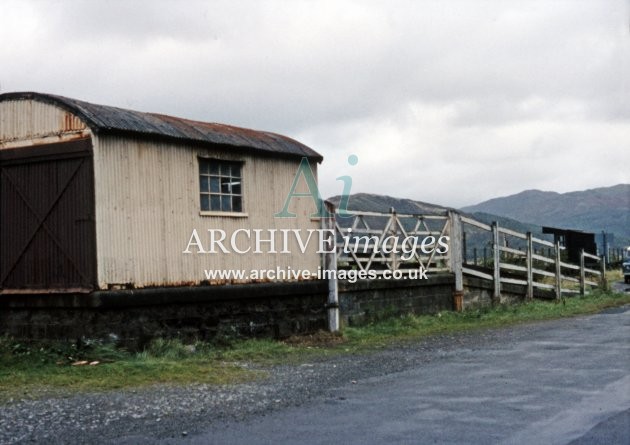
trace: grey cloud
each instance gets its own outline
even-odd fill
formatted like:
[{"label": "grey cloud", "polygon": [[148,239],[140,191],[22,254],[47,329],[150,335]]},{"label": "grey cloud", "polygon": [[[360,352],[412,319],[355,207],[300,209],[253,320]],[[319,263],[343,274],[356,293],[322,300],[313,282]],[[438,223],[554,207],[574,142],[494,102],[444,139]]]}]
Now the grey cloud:
[{"label": "grey cloud", "polygon": [[[348,150],[403,150],[398,147],[382,147],[385,134],[404,135],[405,152],[416,154],[434,150],[433,171],[445,171],[459,155],[477,172],[482,168],[483,150],[467,152],[467,147],[486,147],[489,153],[503,153],[505,166],[517,161],[526,165],[514,188],[535,188],[541,180],[526,158],[551,145],[568,154],[585,149],[569,136],[576,121],[602,135],[603,148],[622,156],[617,144],[606,138],[601,122],[629,129],[628,80],[630,76],[630,42],[627,23],[628,9],[625,1],[365,1],[111,1],[4,2],[0,26],[2,68],[0,72],[1,90],[41,90],[107,104],[276,131],[303,138],[330,159]],[[501,182],[478,186],[465,192],[482,198]],[[362,186],[389,187],[386,179]],[[462,167],[462,178],[476,175]],[[413,178],[413,166],[403,165],[410,173]],[[426,187],[412,193],[427,193]]]}]

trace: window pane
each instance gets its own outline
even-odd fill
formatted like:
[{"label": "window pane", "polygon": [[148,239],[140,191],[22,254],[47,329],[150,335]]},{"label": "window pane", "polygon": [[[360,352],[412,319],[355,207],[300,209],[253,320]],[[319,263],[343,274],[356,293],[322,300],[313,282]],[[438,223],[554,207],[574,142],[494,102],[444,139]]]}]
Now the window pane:
[{"label": "window pane", "polygon": [[220,195],[210,195],[210,200],[211,208],[209,208],[213,211],[220,211],[221,209],[221,202]]},{"label": "window pane", "polygon": [[200,190],[202,193],[205,192],[209,192],[209,177],[207,176],[200,176]]},{"label": "window pane", "polygon": [[229,178],[222,178],[221,183],[221,193],[226,194],[232,193],[231,192],[231,182]]},{"label": "window pane", "polygon": [[200,160],[199,163],[199,173],[202,174],[207,174],[208,172],[209,165],[208,161],[202,160]]},{"label": "window pane", "polygon": [[241,177],[242,171],[242,164],[238,162],[225,161],[206,159],[199,159],[199,168],[200,174],[199,178],[200,198],[202,210],[234,212],[243,212],[242,181]]},{"label": "window pane", "polygon": [[201,197],[201,209],[202,211],[206,211],[210,210],[209,199],[209,195],[205,194],[202,194]]},{"label": "window pane", "polygon": [[218,177],[212,177],[214,176],[210,177],[210,191],[213,193],[219,193],[220,191],[220,178]]},{"label": "window pane", "polygon": [[233,196],[232,199],[232,210],[235,212],[241,212],[242,210],[242,200],[240,196]]},{"label": "window pane", "polygon": [[227,196],[223,195],[225,196],[221,196],[221,210],[224,211],[232,211],[231,201],[231,197],[229,195]]}]

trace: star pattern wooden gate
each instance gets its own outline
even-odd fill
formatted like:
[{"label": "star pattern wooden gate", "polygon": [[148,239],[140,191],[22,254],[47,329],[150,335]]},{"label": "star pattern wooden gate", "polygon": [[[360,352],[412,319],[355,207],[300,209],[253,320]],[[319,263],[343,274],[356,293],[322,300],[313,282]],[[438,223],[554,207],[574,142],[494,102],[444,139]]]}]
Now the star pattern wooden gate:
[{"label": "star pattern wooden gate", "polygon": [[448,211],[441,214],[399,214],[392,209],[389,213],[382,213],[359,211],[346,211],[341,214],[338,210],[335,223],[338,269],[353,269],[381,274],[387,271],[400,271],[404,274],[421,269],[432,272],[446,272],[451,270],[449,244],[439,245],[440,238],[448,240],[450,233],[450,219]]}]

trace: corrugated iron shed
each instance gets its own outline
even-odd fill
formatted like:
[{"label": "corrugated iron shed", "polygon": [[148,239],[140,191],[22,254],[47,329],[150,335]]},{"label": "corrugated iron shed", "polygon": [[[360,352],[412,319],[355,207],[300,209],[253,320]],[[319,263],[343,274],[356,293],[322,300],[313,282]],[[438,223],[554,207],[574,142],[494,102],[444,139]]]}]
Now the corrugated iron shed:
[{"label": "corrugated iron shed", "polygon": [[223,124],[201,122],[159,114],[142,112],[86,102],[61,96],[31,92],[0,93],[0,101],[11,100],[36,100],[57,106],[83,119],[93,132],[100,134],[116,134],[128,136],[136,135],[144,137],[202,144],[216,144],[235,147],[245,151],[253,151],[268,155],[298,157],[306,157],[320,163],[324,158],[311,148],[295,140],[279,134],[242,128]]}]

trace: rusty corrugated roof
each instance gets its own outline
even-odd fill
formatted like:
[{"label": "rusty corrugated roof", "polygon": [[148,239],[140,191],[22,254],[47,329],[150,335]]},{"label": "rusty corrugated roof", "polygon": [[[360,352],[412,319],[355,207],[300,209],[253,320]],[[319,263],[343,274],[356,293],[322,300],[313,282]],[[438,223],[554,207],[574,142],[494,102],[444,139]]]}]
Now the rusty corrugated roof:
[{"label": "rusty corrugated roof", "polygon": [[305,157],[321,162],[324,158],[311,148],[291,138],[271,132],[253,130],[222,124],[201,122],[159,114],[142,112],[109,106],[95,104],[61,96],[31,92],[0,93],[0,101],[11,100],[35,100],[58,106],[80,117],[96,133],[134,135],[157,138],[163,138],[187,142],[217,144],[238,147],[243,149],[266,153],[270,155]]}]

